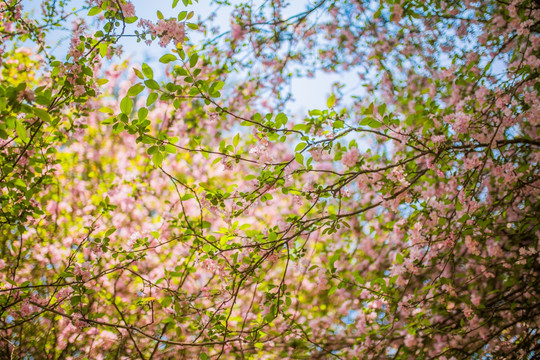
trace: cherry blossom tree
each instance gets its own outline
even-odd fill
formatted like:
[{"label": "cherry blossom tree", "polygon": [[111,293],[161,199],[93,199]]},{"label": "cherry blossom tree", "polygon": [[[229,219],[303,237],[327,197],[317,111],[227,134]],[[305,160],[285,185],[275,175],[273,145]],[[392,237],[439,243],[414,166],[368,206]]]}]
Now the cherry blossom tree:
[{"label": "cherry blossom tree", "polygon": [[[0,0],[0,358],[18,359],[533,359],[540,350],[540,260],[538,242],[540,231],[540,3],[529,0],[508,1],[315,0],[298,13],[285,1],[231,3],[215,0],[211,15],[194,13],[191,0],[165,2],[155,21],[138,11],[137,2],[125,0],[41,1],[39,7],[22,0]],[[345,74],[361,85],[334,84],[325,103],[301,114],[295,113],[293,81],[325,74]],[[163,50],[157,65],[126,60],[121,46],[131,38],[142,48],[157,43]],[[49,41],[56,30],[68,34],[65,53]],[[215,19],[229,12],[232,16],[226,28]]]}]

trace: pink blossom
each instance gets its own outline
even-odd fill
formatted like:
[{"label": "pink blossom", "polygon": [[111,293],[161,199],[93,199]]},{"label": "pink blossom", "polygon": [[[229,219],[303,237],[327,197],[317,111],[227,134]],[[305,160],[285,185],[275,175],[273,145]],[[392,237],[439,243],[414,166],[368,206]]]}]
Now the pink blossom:
[{"label": "pink blossom", "polygon": [[458,134],[462,134],[467,133],[470,122],[470,116],[462,112],[458,112],[455,116],[453,128],[456,132]]},{"label": "pink blossom", "polygon": [[57,298],[61,299],[65,299],[66,298],[71,294],[72,290],[69,288],[62,288],[57,294]]},{"label": "pink blossom", "polygon": [[438,144],[442,143],[446,140],[446,136],[444,135],[435,135],[431,138],[434,143]]},{"label": "pink blossom", "polygon": [[134,244],[135,246],[136,241],[143,238],[143,237],[139,231],[132,233],[129,239],[128,240],[127,245],[129,249],[133,249]]},{"label": "pink blossom", "polygon": [[237,41],[241,41],[244,38],[245,34],[245,33],[240,25],[235,23],[231,25],[231,35],[233,39]]},{"label": "pink blossom", "polygon": [[19,311],[21,315],[22,316],[24,317],[29,315],[33,313],[35,311],[34,306],[33,306],[30,304],[28,299],[24,299],[22,303]]},{"label": "pink blossom", "polygon": [[89,265],[90,264],[86,263],[82,265],[82,266],[78,264],[75,264],[73,272],[76,276],[78,276],[82,277],[83,281],[87,281],[91,278],[91,274],[87,269]]},{"label": "pink blossom", "polygon": [[159,42],[160,46],[166,47],[172,40],[176,46],[177,43],[183,43],[185,35],[184,24],[183,22],[179,22],[176,18],[172,18],[167,20],[163,19],[160,19],[157,24],[153,24],[149,21],[145,20],[141,20],[138,25],[141,26],[146,27],[150,33],[155,36],[159,37],[160,41]]},{"label": "pink blossom", "polygon": [[217,124],[219,122],[220,118],[220,117],[219,113],[215,112],[210,112],[208,113],[209,121],[213,124]]},{"label": "pink blossom", "polygon": [[86,90],[84,86],[85,85],[75,85],[74,88],[74,95],[75,97],[79,97],[83,95],[84,94]]},{"label": "pink blossom", "polygon": [[268,150],[267,146],[266,146],[262,143],[258,143],[258,144],[251,148],[249,152],[257,157],[258,162],[261,164],[273,163],[273,159]]},{"label": "pink blossom", "polygon": [[314,161],[318,161],[322,160],[322,149],[318,147],[314,147],[316,148],[311,148],[309,151]]},{"label": "pink blossom", "polygon": [[74,313],[71,317],[73,326],[79,330],[79,331],[88,326],[88,324],[87,322],[83,320],[83,316],[82,315],[78,313]]},{"label": "pink blossom", "polygon": [[474,305],[478,307],[480,304],[482,299],[481,296],[478,295],[478,293],[473,293],[471,297],[471,301],[473,304]]},{"label": "pink blossom", "polygon": [[403,13],[403,9],[399,3],[397,4],[395,4],[393,8],[393,21],[397,23],[398,23],[401,21]]},{"label": "pink blossom", "polygon": [[405,338],[404,345],[410,348],[416,345],[416,340],[414,336],[410,334],[407,334]]},{"label": "pink blossom", "polygon": [[357,148],[354,147],[344,154],[342,158],[342,162],[345,166],[350,167],[351,167],[355,166],[359,158],[360,153],[359,152]]},{"label": "pink blossom", "polygon": [[135,11],[133,3],[130,1],[126,1],[125,3],[121,3],[121,7],[124,17],[131,17],[135,16]]}]

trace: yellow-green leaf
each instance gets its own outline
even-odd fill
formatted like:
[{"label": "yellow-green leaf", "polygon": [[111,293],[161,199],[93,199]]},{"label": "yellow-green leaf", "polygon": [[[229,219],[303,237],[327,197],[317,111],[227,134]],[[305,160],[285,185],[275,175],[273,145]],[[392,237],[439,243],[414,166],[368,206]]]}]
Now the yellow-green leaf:
[{"label": "yellow-green leaf", "polygon": [[327,103],[327,107],[330,108],[334,106],[335,104],[336,99],[335,98],[334,94],[333,94],[328,98]]},{"label": "yellow-green leaf", "polygon": [[27,131],[24,125],[21,121],[17,121],[16,124],[16,131],[18,136],[22,141],[26,142],[28,139]]}]

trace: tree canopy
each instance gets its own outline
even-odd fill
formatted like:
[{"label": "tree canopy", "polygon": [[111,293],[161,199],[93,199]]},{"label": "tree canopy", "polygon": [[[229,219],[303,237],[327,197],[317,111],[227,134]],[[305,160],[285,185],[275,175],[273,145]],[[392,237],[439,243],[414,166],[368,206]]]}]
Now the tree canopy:
[{"label": "tree canopy", "polygon": [[[156,18],[135,0],[0,0],[0,358],[13,359],[531,359],[539,355],[540,345],[540,3],[535,0],[425,0],[311,0],[301,6],[281,0],[236,2],[213,0],[210,13],[196,13],[191,0],[156,2]],[[327,101],[302,112],[296,110],[294,81],[324,74],[345,75],[348,81],[327,88]],[[131,62],[122,48],[130,41],[143,51],[149,44],[157,61]]]}]

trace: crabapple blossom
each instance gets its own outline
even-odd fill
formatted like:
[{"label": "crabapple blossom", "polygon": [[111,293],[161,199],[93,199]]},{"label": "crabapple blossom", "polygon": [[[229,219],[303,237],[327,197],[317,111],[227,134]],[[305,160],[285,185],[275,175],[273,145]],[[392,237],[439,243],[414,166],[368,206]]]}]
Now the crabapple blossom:
[{"label": "crabapple blossom", "polygon": [[[156,21],[133,0],[86,0],[82,6],[76,2],[41,1],[40,7],[12,0],[0,2],[0,358],[251,359],[534,359],[539,344],[540,132],[539,26],[540,8],[537,1],[375,1],[237,2],[213,1],[206,12],[191,7],[193,0],[170,0],[171,9],[155,1]],[[298,83],[306,80],[314,88],[324,88],[324,77],[333,82],[326,102],[303,107]],[[144,54],[142,64],[128,58],[123,49],[147,51],[154,40],[162,50]]]}]

